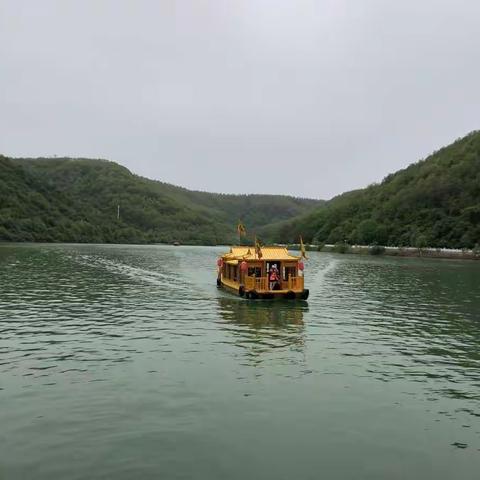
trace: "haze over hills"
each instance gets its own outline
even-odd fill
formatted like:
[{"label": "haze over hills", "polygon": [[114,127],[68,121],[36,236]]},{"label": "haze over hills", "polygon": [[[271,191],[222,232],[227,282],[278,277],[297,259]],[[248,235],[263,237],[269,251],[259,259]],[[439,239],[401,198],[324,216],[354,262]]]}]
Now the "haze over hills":
[{"label": "haze over hills", "polygon": [[302,233],[306,241],[318,243],[332,243],[343,242],[366,245],[373,244],[399,246],[471,248],[480,243],[480,131],[475,131],[434,153],[427,158],[386,177],[382,182],[363,189],[345,193],[330,200],[321,208],[295,219],[266,227],[264,235],[270,238],[279,238],[286,242],[295,242]]},{"label": "haze over hills", "polygon": [[[288,219],[305,213],[322,203],[321,201],[271,195],[227,195],[193,191],[134,175],[127,169],[113,162],[104,160],[60,158],[14,159],[0,156],[0,240],[4,241],[150,243],[179,241],[183,243],[204,244],[230,243],[236,240],[235,227],[240,217],[251,232],[267,223]],[[120,205],[120,218],[117,220],[117,205]]]}]

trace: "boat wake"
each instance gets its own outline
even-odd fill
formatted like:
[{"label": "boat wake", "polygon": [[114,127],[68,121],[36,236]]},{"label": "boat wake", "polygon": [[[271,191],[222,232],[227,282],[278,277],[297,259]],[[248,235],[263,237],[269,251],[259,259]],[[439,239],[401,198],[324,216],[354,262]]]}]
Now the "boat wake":
[{"label": "boat wake", "polygon": [[339,262],[337,259],[329,259],[329,263],[325,265],[319,264],[308,265],[306,271],[307,269],[307,274],[308,282],[310,286],[310,294],[314,295],[321,290],[326,278],[329,274],[333,273],[338,266]]},{"label": "boat wake", "polygon": [[176,277],[170,272],[164,272],[145,269],[105,258],[88,255],[82,255],[75,258],[80,263],[94,268],[100,267],[114,274],[125,276],[140,283],[147,283],[156,286],[162,287],[162,291],[169,290],[175,290],[176,292],[191,291],[191,287],[180,277]]}]

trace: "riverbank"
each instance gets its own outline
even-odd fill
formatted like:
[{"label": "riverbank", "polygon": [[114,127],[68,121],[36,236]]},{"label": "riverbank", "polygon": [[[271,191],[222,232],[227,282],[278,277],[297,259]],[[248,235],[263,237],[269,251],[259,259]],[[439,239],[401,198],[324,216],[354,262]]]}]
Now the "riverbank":
[{"label": "riverbank", "polygon": [[[372,246],[341,244],[337,244],[315,245],[311,244],[306,246],[306,251],[334,252],[332,253],[371,255],[382,255],[402,257],[416,257],[439,258],[452,259],[475,260],[480,260],[480,250],[458,249],[434,248],[398,247],[388,247],[376,245]],[[299,249],[299,245],[288,245],[290,249]]]},{"label": "riverbank", "polygon": [[[480,260],[480,250],[435,248],[397,247],[355,245],[343,244],[328,244],[322,245],[310,244],[305,246],[307,251],[328,252],[346,254],[375,255],[379,256],[414,257],[439,258],[469,260]],[[77,242],[8,242],[0,241],[0,245],[52,245],[140,245],[144,246],[151,245],[163,245],[180,246],[170,243],[99,243]],[[290,250],[300,250],[299,244],[275,244],[285,246]],[[185,243],[184,246],[225,246],[223,245],[193,244]]]}]

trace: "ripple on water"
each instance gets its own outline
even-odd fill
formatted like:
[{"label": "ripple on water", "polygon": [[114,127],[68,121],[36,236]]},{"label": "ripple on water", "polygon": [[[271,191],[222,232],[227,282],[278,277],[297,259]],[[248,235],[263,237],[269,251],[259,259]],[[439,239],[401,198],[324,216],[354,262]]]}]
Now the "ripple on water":
[{"label": "ripple on water", "polygon": [[[435,461],[442,463],[446,448],[469,451],[480,448],[480,317],[479,269],[477,264],[409,259],[382,259],[311,253],[305,277],[312,294],[308,302],[251,302],[218,291],[214,284],[216,255],[219,249],[195,248],[92,246],[72,246],[0,246],[0,395],[7,403],[9,414],[0,413],[11,456],[25,435],[31,434],[28,452],[39,451],[48,459],[48,448],[62,448],[58,438],[70,434],[86,438],[93,430],[85,405],[95,405],[100,448],[115,456],[107,447],[139,425],[121,416],[140,409],[154,431],[171,431],[178,445],[188,450],[189,435],[214,428],[212,448],[228,456],[229,450],[244,451],[253,440],[237,445],[224,429],[235,429],[239,438],[248,439],[253,431],[265,445],[276,444],[281,458],[303,459],[306,465],[317,465],[317,456],[282,447],[278,439],[292,437],[308,453],[305,437],[328,453],[331,444],[354,458],[357,452],[349,443],[350,434],[367,462],[381,452],[388,457],[393,450],[413,464],[425,453],[411,451],[409,445],[425,431],[436,432],[428,441],[431,449],[440,452]],[[38,433],[30,422],[38,417],[38,404],[45,424]],[[69,428],[53,421],[53,409]],[[374,446],[368,432],[379,437]],[[241,403],[254,401],[255,408]],[[37,468],[43,461],[35,455]],[[346,423],[350,430],[339,430]]]}]

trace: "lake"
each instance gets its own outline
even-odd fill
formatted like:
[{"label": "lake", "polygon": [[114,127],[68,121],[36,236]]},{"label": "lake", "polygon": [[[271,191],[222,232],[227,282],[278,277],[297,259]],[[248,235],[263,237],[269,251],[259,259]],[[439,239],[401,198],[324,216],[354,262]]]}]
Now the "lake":
[{"label": "lake", "polygon": [[215,258],[226,248],[151,246],[64,245],[4,245],[0,247],[0,478],[5,479],[307,479],[478,479],[480,470],[480,262],[309,253],[305,274],[310,293],[309,302],[251,301],[241,299],[216,289]]}]

